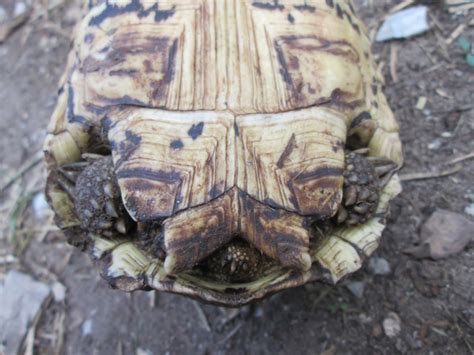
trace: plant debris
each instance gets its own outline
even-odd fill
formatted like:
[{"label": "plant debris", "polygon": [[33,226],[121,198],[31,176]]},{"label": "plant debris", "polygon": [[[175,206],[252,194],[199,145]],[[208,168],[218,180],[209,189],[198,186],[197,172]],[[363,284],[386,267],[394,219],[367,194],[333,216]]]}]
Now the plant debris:
[{"label": "plant debris", "polygon": [[26,22],[31,13],[32,7],[29,1],[21,2],[23,1],[18,1],[13,4],[13,9],[9,12],[2,7],[2,15],[0,19],[0,43],[4,42],[10,35],[16,29]]},{"label": "plant debris", "polygon": [[449,12],[454,13],[467,13],[470,9],[474,9],[474,0],[445,0],[445,4]]}]

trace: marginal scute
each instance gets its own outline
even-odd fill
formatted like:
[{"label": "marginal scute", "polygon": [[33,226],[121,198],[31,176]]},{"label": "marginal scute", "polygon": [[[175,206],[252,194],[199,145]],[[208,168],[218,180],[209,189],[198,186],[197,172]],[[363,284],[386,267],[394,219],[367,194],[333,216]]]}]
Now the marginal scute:
[{"label": "marginal scute", "polygon": [[55,221],[58,226],[63,229],[80,226],[80,221],[76,215],[74,203],[70,195],[66,192],[58,185],[54,181],[54,176],[49,176],[48,181],[46,188],[46,194],[48,201],[52,208],[55,212]]},{"label": "marginal scute", "polygon": [[385,214],[387,211],[389,202],[401,192],[401,186],[399,178],[395,175],[390,180],[381,192],[378,205],[375,216],[366,223],[352,227],[339,228],[325,238],[312,252],[312,257],[330,272],[331,278],[329,281],[335,283],[348,274],[353,273],[361,267],[363,259],[370,256],[375,250],[378,247],[382,232],[385,227]]}]

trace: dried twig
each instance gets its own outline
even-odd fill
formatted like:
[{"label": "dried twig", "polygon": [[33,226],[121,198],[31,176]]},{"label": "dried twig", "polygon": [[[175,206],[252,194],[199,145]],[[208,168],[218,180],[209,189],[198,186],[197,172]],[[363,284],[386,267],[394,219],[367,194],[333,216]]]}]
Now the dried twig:
[{"label": "dried twig", "polygon": [[36,331],[36,328],[43,313],[46,309],[50,303],[52,299],[51,293],[44,301],[41,306],[31,324],[29,328],[26,336],[22,345],[22,347],[24,350],[23,354],[28,355],[34,355],[34,347]]},{"label": "dried twig", "polygon": [[194,301],[192,302],[198,314],[198,316],[203,326],[206,331],[211,332],[211,328],[206,315],[200,305],[197,301]]},{"label": "dried twig", "polygon": [[405,0],[403,1],[397,5],[396,5],[390,9],[389,13],[394,13],[399,11],[409,6],[410,6],[416,2],[416,0]]},{"label": "dried twig", "polygon": [[65,324],[66,314],[63,310],[54,320],[54,330],[56,334],[56,338],[54,344],[55,344],[54,349],[54,355],[58,355],[62,354],[62,350],[64,342],[65,332]]},{"label": "dried twig", "polygon": [[462,166],[453,166],[455,167],[443,170],[438,170],[427,172],[409,173],[401,175],[400,178],[401,181],[405,182],[417,180],[423,180],[436,178],[448,176],[456,173],[462,170]]},{"label": "dried twig", "polygon": [[458,38],[465,29],[468,26],[466,25],[468,24],[464,23],[462,24],[461,24],[457,27],[456,28],[446,40],[446,44],[449,45],[457,38]]},{"label": "dried twig", "polygon": [[396,45],[397,44],[392,44],[390,48],[390,72],[393,82],[396,83],[398,82],[397,68],[398,58],[398,49]]},{"label": "dried twig", "polygon": [[467,160],[472,159],[474,158],[474,152],[472,152],[465,155],[457,157],[450,161],[445,163],[445,165],[447,165],[456,164]]},{"label": "dried twig", "polygon": [[235,326],[223,339],[219,341],[219,344],[224,344],[228,342],[240,329],[243,326],[243,322],[241,322]]}]

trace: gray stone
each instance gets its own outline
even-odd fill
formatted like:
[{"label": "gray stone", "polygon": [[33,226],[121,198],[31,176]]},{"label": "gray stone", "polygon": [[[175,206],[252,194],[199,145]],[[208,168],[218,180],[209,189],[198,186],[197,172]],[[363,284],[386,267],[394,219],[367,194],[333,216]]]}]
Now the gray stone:
[{"label": "gray stone", "polygon": [[42,219],[46,217],[50,211],[49,206],[46,200],[45,195],[45,194],[41,192],[42,193],[37,193],[34,197],[32,202],[32,206],[34,214],[37,219]]},{"label": "gray stone", "polygon": [[369,260],[369,264],[368,267],[370,272],[376,275],[387,275],[391,273],[391,269],[389,264],[387,260],[383,258],[374,257]]},{"label": "gray stone", "polygon": [[362,298],[363,296],[365,285],[365,283],[361,281],[352,281],[354,282],[350,282],[345,285],[348,290],[357,298]]},{"label": "gray stone", "polygon": [[65,299],[67,290],[65,286],[61,283],[57,281],[58,282],[53,283],[52,288],[53,295],[55,302],[61,302]]},{"label": "gray stone", "polygon": [[401,331],[401,322],[400,318],[397,314],[393,312],[389,312],[387,316],[383,321],[383,328],[386,335],[390,338],[391,338],[395,337],[399,335]]},{"label": "gray stone", "polygon": [[9,271],[3,284],[0,284],[0,341],[5,347],[5,354],[15,354],[19,352],[23,340],[31,324],[35,319],[43,304],[51,292],[49,286],[41,282],[35,280],[29,275],[13,270]]},{"label": "gray stone", "polygon": [[16,2],[14,8],[13,15],[14,17],[18,17],[23,15],[25,14],[27,10],[27,6],[25,3],[21,2]]},{"label": "gray stone", "polygon": [[93,333],[92,332],[93,323],[92,319],[86,319],[88,320],[84,321],[81,328],[82,332],[82,336],[85,337]]},{"label": "gray stone", "polygon": [[153,351],[152,353],[149,349],[143,348],[137,348],[136,353],[136,355],[153,355]]},{"label": "gray stone", "polygon": [[430,29],[427,19],[428,17],[428,8],[425,6],[415,6],[400,11],[388,16],[376,34],[376,42],[384,41],[394,39],[407,38],[424,33]]},{"label": "gray stone", "polygon": [[6,11],[4,7],[2,6],[0,6],[0,23],[4,22],[6,21],[8,16]]},{"label": "gray stone", "polygon": [[469,215],[473,217],[474,217],[474,203],[471,204],[465,207],[464,212]]},{"label": "gray stone", "polygon": [[449,257],[462,251],[474,238],[474,222],[473,222],[461,214],[445,210],[437,209],[421,228],[420,243],[405,250],[405,253],[409,254],[417,258],[431,258],[436,260]]},{"label": "gray stone", "polygon": [[432,141],[432,142],[428,144],[428,149],[433,150],[437,150],[441,148],[442,144],[441,140],[438,138]]}]

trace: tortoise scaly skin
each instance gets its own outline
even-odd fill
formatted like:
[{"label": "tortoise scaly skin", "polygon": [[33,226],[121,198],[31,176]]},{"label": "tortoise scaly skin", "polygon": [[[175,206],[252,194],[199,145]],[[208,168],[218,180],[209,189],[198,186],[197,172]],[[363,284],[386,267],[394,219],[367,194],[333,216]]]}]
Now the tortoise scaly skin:
[{"label": "tortoise scaly skin", "polygon": [[125,290],[156,289],[194,297],[207,302],[229,306],[240,306],[282,290],[312,281],[335,282],[360,268],[363,261],[378,247],[389,201],[401,191],[396,172],[403,162],[397,124],[382,92],[383,80],[373,60],[365,27],[356,15],[350,1],[324,0],[176,0],[168,2],[136,0],[86,1],[85,15],[74,32],[74,44],[60,85],[58,102],[52,117],[44,147],[49,178],[45,189],[59,226],[72,244],[86,250],[101,264],[103,277],[113,286]]}]

